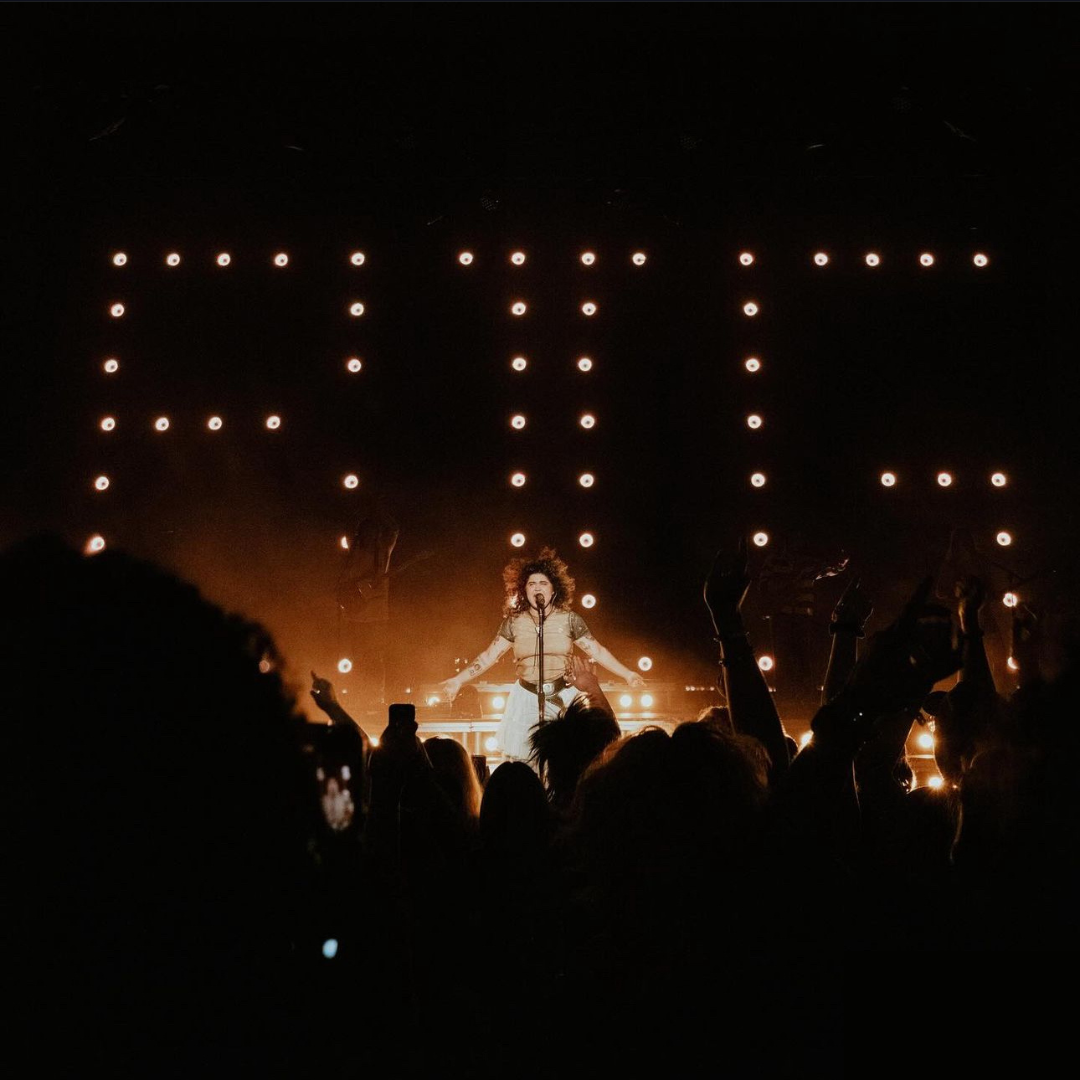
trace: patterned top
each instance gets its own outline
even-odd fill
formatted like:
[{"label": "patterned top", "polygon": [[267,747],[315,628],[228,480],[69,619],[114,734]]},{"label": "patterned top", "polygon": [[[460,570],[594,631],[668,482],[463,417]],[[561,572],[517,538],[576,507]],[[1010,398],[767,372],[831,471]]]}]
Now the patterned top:
[{"label": "patterned top", "polygon": [[[546,617],[544,624],[544,681],[553,681],[566,675],[569,668],[574,641],[591,636],[588,626],[580,615],[573,611],[557,610]],[[538,621],[529,608],[522,612],[509,615],[499,627],[498,635],[512,643],[517,678],[536,684],[538,680]]]}]

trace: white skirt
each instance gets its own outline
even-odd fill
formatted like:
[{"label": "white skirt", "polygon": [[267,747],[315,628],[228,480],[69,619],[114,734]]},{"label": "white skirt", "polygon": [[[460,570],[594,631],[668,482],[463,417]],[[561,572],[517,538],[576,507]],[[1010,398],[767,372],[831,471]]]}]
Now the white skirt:
[{"label": "white skirt", "polygon": [[[507,759],[526,760],[533,754],[529,738],[539,722],[537,696],[521,686],[516,680],[509,693],[505,709],[496,732],[497,747]],[[558,694],[548,696],[545,702],[545,717],[550,720],[559,719],[567,707],[580,692],[573,685],[564,687]]]}]

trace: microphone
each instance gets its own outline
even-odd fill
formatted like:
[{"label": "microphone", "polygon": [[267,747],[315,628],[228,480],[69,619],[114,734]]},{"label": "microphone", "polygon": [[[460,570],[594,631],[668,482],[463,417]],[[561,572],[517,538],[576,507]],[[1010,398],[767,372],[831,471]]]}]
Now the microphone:
[{"label": "microphone", "polygon": [[536,594],[534,598],[534,602],[542,618],[543,614],[544,615],[546,607],[546,600],[543,594]]}]

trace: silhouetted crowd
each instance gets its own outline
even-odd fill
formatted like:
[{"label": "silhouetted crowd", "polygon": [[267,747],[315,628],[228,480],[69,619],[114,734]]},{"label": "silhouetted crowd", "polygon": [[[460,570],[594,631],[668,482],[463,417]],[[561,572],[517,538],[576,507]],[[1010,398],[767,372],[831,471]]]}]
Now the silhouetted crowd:
[{"label": "silhouetted crowd", "polygon": [[[1017,1000],[1039,988],[982,984],[984,972],[1041,972],[1076,949],[1078,936],[1077,629],[1065,621],[1052,642],[1023,604],[1013,614],[1014,687],[995,688],[979,622],[987,593],[975,576],[956,581],[955,603],[941,604],[925,581],[892,623],[865,637],[872,606],[853,579],[833,612],[831,657],[811,740],[800,750],[785,733],[739,611],[750,583],[745,548],[719,555],[706,584],[726,703],[694,721],[624,737],[595,677],[581,665],[578,700],[534,735],[535,767],[510,761],[491,772],[452,738],[420,739],[411,707],[394,705],[376,746],[346,713],[329,681],[313,673],[311,694],[328,723],[304,723],[269,635],[154,566],[111,551],[87,558],[53,540],[32,540],[0,555],[0,661],[4,668],[8,1046],[42,1074],[564,1077],[612,1074],[739,1077],[875,1075],[893,1052],[906,1058],[905,1016],[914,1009],[952,1044],[989,1046],[999,1016],[1015,1024]],[[940,788],[912,787],[904,750],[912,725],[933,722]],[[864,1036],[875,1041],[873,1061],[856,1048]]]}]

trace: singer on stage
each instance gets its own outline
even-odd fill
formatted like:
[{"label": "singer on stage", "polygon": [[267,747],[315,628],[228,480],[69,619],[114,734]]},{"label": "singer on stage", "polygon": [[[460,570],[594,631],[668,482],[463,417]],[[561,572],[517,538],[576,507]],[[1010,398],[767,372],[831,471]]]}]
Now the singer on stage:
[{"label": "singer on stage", "polygon": [[[558,719],[577,693],[572,681],[571,657],[575,645],[590,658],[637,689],[646,685],[640,675],[624,666],[594,638],[581,616],[570,609],[575,586],[564,561],[551,548],[544,548],[535,559],[513,559],[503,570],[507,598],[504,619],[492,643],[464,670],[442,684],[443,691],[453,700],[463,684],[485,672],[512,648],[518,678],[510,692],[496,736],[499,749],[506,758],[526,761],[531,757],[530,734],[540,719],[538,692],[544,693],[544,719]],[[543,631],[543,672],[538,662],[541,626]]]}]

